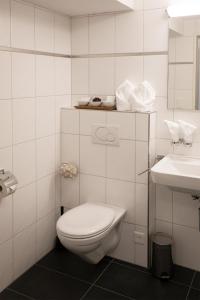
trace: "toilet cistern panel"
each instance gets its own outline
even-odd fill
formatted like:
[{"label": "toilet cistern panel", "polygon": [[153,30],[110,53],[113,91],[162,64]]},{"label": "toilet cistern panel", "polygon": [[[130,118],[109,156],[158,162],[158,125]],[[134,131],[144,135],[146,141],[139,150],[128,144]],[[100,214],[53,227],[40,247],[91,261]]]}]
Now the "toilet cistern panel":
[{"label": "toilet cistern panel", "polygon": [[94,124],[92,127],[92,139],[93,143],[98,144],[110,145],[115,146],[119,146],[119,127],[117,126],[113,126],[101,124]]}]

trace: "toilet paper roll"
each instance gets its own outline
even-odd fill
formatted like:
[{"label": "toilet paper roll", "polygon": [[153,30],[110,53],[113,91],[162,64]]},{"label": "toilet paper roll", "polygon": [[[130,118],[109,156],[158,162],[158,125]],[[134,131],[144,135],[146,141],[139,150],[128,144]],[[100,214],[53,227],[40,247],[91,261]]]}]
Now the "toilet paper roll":
[{"label": "toilet paper roll", "polygon": [[10,195],[11,194],[12,194],[16,191],[17,187],[17,181],[14,175],[9,172],[5,172],[2,174],[0,174],[0,199]]}]

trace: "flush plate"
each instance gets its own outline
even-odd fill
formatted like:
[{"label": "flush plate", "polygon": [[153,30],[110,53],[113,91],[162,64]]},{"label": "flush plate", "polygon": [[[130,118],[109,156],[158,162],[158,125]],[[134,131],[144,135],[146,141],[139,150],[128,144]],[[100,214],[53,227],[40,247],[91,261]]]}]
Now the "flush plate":
[{"label": "flush plate", "polygon": [[102,144],[106,145],[119,146],[119,127],[117,126],[108,126],[101,124],[94,124],[92,127],[92,142],[96,144]]}]

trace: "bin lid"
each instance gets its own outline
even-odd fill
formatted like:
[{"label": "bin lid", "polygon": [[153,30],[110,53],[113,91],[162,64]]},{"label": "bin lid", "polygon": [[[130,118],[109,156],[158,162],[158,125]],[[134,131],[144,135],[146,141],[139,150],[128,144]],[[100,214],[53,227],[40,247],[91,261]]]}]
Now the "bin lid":
[{"label": "bin lid", "polygon": [[163,246],[171,245],[173,244],[173,240],[171,236],[167,234],[160,232],[157,233],[153,235],[152,236],[152,242],[154,242],[156,244]]}]

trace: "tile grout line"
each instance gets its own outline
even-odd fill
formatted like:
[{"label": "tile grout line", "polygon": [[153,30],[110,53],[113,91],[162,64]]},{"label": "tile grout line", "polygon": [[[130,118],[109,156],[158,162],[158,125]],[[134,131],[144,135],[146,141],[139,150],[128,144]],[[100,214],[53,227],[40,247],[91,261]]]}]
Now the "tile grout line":
[{"label": "tile grout line", "polygon": [[137,300],[134,298],[132,298],[123,294],[117,292],[113,290],[108,289],[104,287],[98,286],[100,285],[96,285],[94,286],[100,289],[114,294],[122,297],[125,299],[133,300]]},{"label": "tile grout line", "polygon": [[7,290],[12,292],[16,294],[24,297],[28,300],[28,299],[31,300],[36,300],[36,299],[29,296],[23,293],[17,291],[13,289],[8,287]]},{"label": "tile grout line", "polygon": [[189,300],[189,298],[188,298],[191,290],[192,288],[193,283],[196,276],[197,272],[195,271],[192,278],[188,291],[186,298],[186,300]]},{"label": "tile grout line", "polygon": [[138,268],[133,266],[129,266],[119,262],[114,259],[113,264],[116,264],[126,268],[129,269],[133,270],[133,269],[142,273],[149,275],[151,275],[151,273],[147,271],[143,271]]},{"label": "tile grout line", "polygon": [[41,268],[52,273],[55,273],[63,276],[68,277],[74,280],[79,281],[86,284],[90,284],[91,286],[91,282],[87,281],[88,280],[84,280],[74,276],[67,273],[62,272],[52,268],[50,268],[38,263],[37,262],[34,266]]},{"label": "tile grout line", "polygon": [[111,260],[101,273],[99,275],[96,279],[87,290],[82,296],[80,299],[80,300],[84,300],[84,299],[89,292],[95,285],[96,283],[104,273],[111,265],[114,260],[115,259],[111,259]]}]

